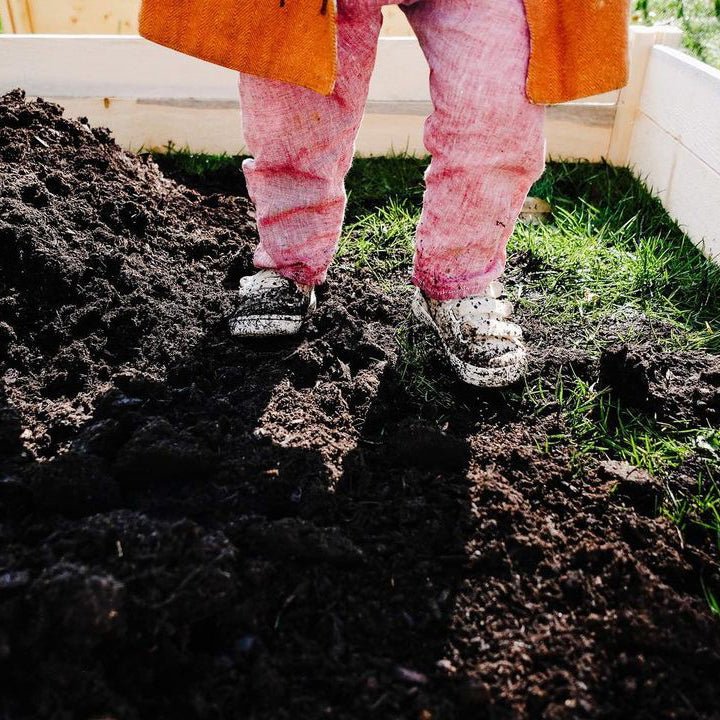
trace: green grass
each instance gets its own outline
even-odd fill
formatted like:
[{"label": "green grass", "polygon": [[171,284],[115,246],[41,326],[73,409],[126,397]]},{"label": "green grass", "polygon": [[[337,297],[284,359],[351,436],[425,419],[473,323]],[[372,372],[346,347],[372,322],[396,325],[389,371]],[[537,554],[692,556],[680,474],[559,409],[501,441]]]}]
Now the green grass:
[{"label": "green grass", "polygon": [[408,259],[412,253],[412,239],[418,219],[418,212],[409,202],[391,197],[387,204],[378,208],[373,212],[366,212],[356,221],[346,224],[341,240],[337,256],[339,261],[345,260],[357,268],[367,268],[378,281],[384,282],[397,271],[408,266]]},{"label": "green grass", "polygon": [[[603,343],[602,329],[622,316],[643,317],[658,325],[657,343],[671,349],[699,349],[720,353],[720,268],[701,254],[642,185],[627,171],[600,164],[552,163],[530,192],[549,201],[553,209],[553,221],[542,225],[517,225],[508,252],[521,258],[517,268],[509,272],[523,288],[518,302],[525,311],[580,334],[586,348],[599,353]],[[694,457],[704,468],[697,478],[697,492],[678,497],[669,491],[659,511],[684,529],[693,524],[711,530],[720,541],[720,492],[713,476],[720,472],[720,435],[715,429],[663,422],[624,406],[605,390],[573,376],[543,380],[515,395],[507,393],[507,400],[535,416],[558,412],[563,432],[546,437],[544,447],[549,453],[557,445],[571,446],[578,474],[591,459],[601,457],[623,459],[663,479]],[[350,197],[347,222],[340,244],[340,258],[381,278],[391,271],[410,268],[414,228],[420,213],[425,162],[414,158],[358,159],[348,179]],[[405,323],[396,331],[402,357],[397,368],[408,392],[421,403],[429,403],[446,416],[461,403],[444,377],[438,377],[428,359],[436,352],[433,338],[420,335]]]},{"label": "green grass", "polygon": [[[698,474],[697,487],[694,493],[683,495],[676,495],[671,488],[668,488],[662,513],[682,529],[687,529],[689,524],[695,524],[715,534],[717,545],[720,550],[720,490],[717,479],[717,456],[716,451],[712,460],[707,460]],[[717,449],[720,445],[716,431],[713,441],[713,446]]]},{"label": "green grass", "polygon": [[524,398],[537,416],[558,412],[562,415],[566,432],[547,436],[544,447],[549,452],[552,447],[567,443],[567,432],[572,435],[575,457],[580,467],[588,456],[600,455],[625,460],[657,477],[678,467],[701,446],[712,447],[720,444],[720,436],[713,429],[658,422],[645,414],[625,407],[611,396],[607,388],[600,389],[579,377],[560,378],[550,387],[542,381],[525,389]]},{"label": "green grass", "polygon": [[[560,377],[550,390],[541,382],[525,389],[524,399],[536,417],[553,411],[561,416],[564,432],[547,436],[541,449],[550,455],[556,447],[570,447],[576,474],[582,475],[589,462],[598,457],[625,460],[635,466],[646,470],[665,483],[665,492],[657,512],[674,523],[682,534],[694,529],[710,533],[720,554],[720,431],[716,428],[692,426],[682,422],[662,423],[645,414],[626,407],[611,397],[607,389],[599,389],[576,376],[568,381]],[[674,471],[680,469],[687,461],[692,461],[696,483],[694,491],[679,492],[671,481]],[[718,600],[709,588],[704,587],[706,598],[713,613],[717,613]]]},{"label": "green grass", "polygon": [[153,153],[154,157],[162,167],[169,166],[179,173],[200,178],[216,175],[225,171],[239,169],[245,156],[222,154],[213,154],[195,153],[177,146],[173,142],[169,142],[164,148],[164,153]]},{"label": "green grass", "polygon": [[635,0],[633,21],[649,24],[668,23],[674,24],[683,29],[683,47],[690,53],[703,61],[720,68],[720,0]]},{"label": "green grass", "polygon": [[705,597],[709,607],[711,611],[716,617],[720,617],[720,601],[715,593],[709,588],[707,586],[703,580],[702,582],[702,586]]},{"label": "green grass", "polygon": [[592,344],[604,322],[630,312],[639,313],[673,330],[662,342],[672,347],[720,351],[720,267],[705,258],[667,215],[658,201],[626,170],[603,165],[551,164],[544,176],[531,192],[547,199],[553,207],[553,222],[537,227],[518,225],[511,241],[510,252],[525,254],[529,267],[535,268],[521,302],[527,308],[559,324],[575,324],[580,317],[587,341]]},{"label": "green grass", "polygon": [[439,378],[428,370],[427,360],[430,355],[436,352],[435,338],[428,333],[420,332],[408,316],[396,330],[395,338],[400,351],[397,369],[401,381],[408,395],[423,405],[428,405],[450,416],[459,402],[444,378]]}]

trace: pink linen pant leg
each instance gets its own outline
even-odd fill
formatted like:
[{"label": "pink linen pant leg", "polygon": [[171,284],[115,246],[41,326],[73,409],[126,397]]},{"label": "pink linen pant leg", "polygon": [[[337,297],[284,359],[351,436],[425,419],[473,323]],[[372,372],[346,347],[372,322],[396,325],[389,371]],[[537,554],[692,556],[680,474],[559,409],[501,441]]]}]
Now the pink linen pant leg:
[{"label": "pink linen pant leg", "polygon": [[243,168],[250,197],[256,207],[256,218],[260,240],[254,256],[255,267],[273,269],[301,284],[314,285],[322,283],[337,248],[347,201],[344,180],[352,161],[355,140],[363,115],[382,22],[381,5],[364,1],[340,1],[338,9],[338,74],[334,91],[329,97],[291,84],[240,74],[239,87],[246,145],[254,158],[244,161]]},{"label": "pink linen pant leg", "polygon": [[[459,298],[478,293],[504,270],[506,245],[530,185],[544,170],[543,106],[531,104],[525,96],[525,76],[529,54],[529,37],[522,0],[404,0],[401,4],[417,34],[431,69],[430,82],[434,111],[425,124],[425,144],[434,157],[427,172],[423,212],[417,231],[413,282],[435,299]],[[255,158],[243,164],[250,195],[255,204],[260,242],[254,257],[256,267],[276,269],[282,274],[304,284],[322,283],[337,246],[345,208],[344,178],[352,160],[355,137],[361,121],[380,30],[382,0],[338,0],[338,51],[339,73],[335,90],[328,98],[281,82],[241,75],[239,83],[247,146]]]},{"label": "pink linen pant leg", "polygon": [[545,167],[544,106],[529,103],[524,90],[529,54],[529,36],[523,0],[423,0],[403,7],[430,66],[430,88],[434,111],[425,123],[424,143],[433,158],[425,176],[426,187],[422,215],[417,230],[413,282],[429,296],[439,301],[476,295],[503,272],[506,260],[506,246],[531,185],[541,175]]}]

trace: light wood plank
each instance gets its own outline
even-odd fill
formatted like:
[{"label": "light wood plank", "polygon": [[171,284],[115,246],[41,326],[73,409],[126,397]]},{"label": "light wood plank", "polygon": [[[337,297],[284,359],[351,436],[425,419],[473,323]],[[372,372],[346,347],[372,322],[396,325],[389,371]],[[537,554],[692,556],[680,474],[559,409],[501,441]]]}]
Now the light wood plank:
[{"label": "light wood plank", "polygon": [[138,24],[139,0],[28,0],[32,9],[35,32],[72,34],[79,33],[106,34],[137,34]]},{"label": "light wood plank", "polygon": [[[106,96],[137,98],[196,97],[200,98],[231,99],[237,97],[237,72],[178,53],[136,36],[54,35],[2,35],[0,39],[0,92],[19,85],[33,95],[64,96]],[[371,98],[383,101],[429,101],[427,64],[415,38],[382,38],[379,44],[377,61],[370,88]]]},{"label": "light wood plank", "polygon": [[720,71],[677,50],[658,46],[652,50],[645,83],[640,101],[640,111],[652,119],[691,152],[695,154],[716,171],[720,173]]},{"label": "light wood plank", "polygon": [[8,33],[15,32],[14,22],[11,16],[9,4],[8,0],[0,0],[0,22],[4,33]]},{"label": "light wood plank", "polygon": [[720,204],[720,174],[687,148],[671,134],[646,115],[641,114],[636,124],[630,156],[630,166],[634,174],[646,183],[649,188],[659,199],[668,212],[693,241],[709,256],[720,261],[720,225],[718,221]]},{"label": "light wood plank", "polygon": [[[19,33],[20,32],[31,33],[35,31],[31,11],[31,6],[24,0],[5,0],[6,12],[8,16],[9,23],[7,27],[11,28],[13,32]],[[5,17],[3,17],[3,23],[5,23]]]},{"label": "light wood plank", "polygon": [[643,89],[651,50],[656,43],[663,43],[673,46],[678,46],[683,32],[671,26],[632,26],[630,30],[629,43],[629,57],[630,63],[628,84],[620,90],[617,101],[617,114],[611,138],[608,156],[609,161],[616,165],[623,165],[627,163],[633,128]]},{"label": "light wood plank", "polygon": [[139,5],[141,0],[0,0],[0,4],[5,5],[9,15],[10,9],[15,18],[14,29],[10,30],[12,23],[5,24],[5,14],[1,15],[6,32],[67,34],[82,33],[114,33],[137,34]]},{"label": "light wood plank", "polygon": [[237,96],[237,73],[165,48],[136,36],[58,35],[1,35],[0,40],[0,92],[21,85],[29,94],[42,96],[155,98],[160,97],[231,99]]},{"label": "light wood plank", "polygon": [[628,164],[633,173],[646,184],[652,193],[664,201],[669,188],[677,153],[677,146],[672,137],[652,120],[641,112],[636,120],[633,134],[633,138],[629,154]]},{"label": "light wood plank", "polygon": [[597,126],[593,127],[552,118],[549,114],[545,127],[547,158],[552,160],[585,161],[598,162],[606,158],[610,135],[610,128]]},{"label": "light wood plank", "polygon": [[666,206],[669,212],[678,222],[683,229],[701,248],[709,256],[720,262],[720,224],[718,220],[720,204],[720,174],[703,162],[683,145],[677,149],[677,156],[666,201]]},{"label": "light wood plank", "polygon": [[382,6],[383,18],[383,24],[381,32],[383,36],[410,36],[414,35],[413,31],[401,9],[397,6],[391,5]]}]

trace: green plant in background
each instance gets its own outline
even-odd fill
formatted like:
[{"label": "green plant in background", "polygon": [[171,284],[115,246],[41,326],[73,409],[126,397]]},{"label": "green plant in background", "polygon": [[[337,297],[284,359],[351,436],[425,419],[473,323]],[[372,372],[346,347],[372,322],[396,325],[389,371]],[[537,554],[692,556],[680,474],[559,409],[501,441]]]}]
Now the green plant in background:
[{"label": "green plant in background", "polygon": [[675,24],[683,30],[683,47],[691,54],[703,61],[720,68],[720,0],[636,0],[635,7],[634,21],[647,24],[666,23]]}]

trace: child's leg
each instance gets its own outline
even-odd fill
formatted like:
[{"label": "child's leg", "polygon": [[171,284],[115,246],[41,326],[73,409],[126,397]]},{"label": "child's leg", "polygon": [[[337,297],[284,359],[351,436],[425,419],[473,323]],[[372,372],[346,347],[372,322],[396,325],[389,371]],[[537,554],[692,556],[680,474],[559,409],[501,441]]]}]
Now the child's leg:
[{"label": "child's leg", "polygon": [[338,76],[334,92],[329,97],[289,84],[242,74],[239,81],[246,144],[254,159],[246,160],[243,166],[250,196],[255,203],[260,242],[254,257],[256,267],[273,269],[301,284],[314,285],[324,281],[327,269],[335,253],[344,215],[346,200],[344,179],[352,160],[355,138],[363,115],[382,19],[378,2],[339,2],[338,15]]},{"label": "child's leg", "polygon": [[421,43],[431,70],[430,82],[434,111],[425,125],[425,144],[433,159],[426,173],[426,188],[423,211],[417,232],[413,281],[430,297],[441,301],[477,294],[504,271],[506,245],[530,187],[544,170],[544,106],[531,104],[524,93],[529,50],[529,36],[522,0],[421,0],[403,7]]}]

